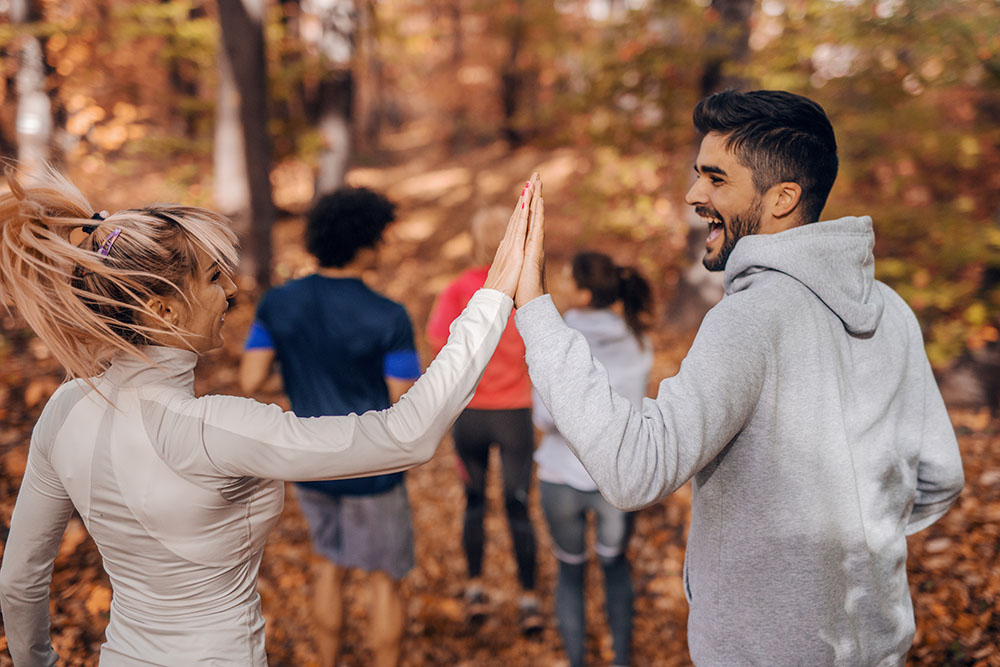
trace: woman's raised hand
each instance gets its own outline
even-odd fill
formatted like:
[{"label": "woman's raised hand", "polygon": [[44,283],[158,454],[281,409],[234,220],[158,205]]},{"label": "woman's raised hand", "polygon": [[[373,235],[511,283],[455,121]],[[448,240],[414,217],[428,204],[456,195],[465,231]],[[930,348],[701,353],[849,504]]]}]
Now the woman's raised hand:
[{"label": "woman's raised hand", "polygon": [[485,282],[484,287],[498,290],[513,298],[517,292],[525,258],[526,244],[529,237],[529,215],[534,209],[533,203],[536,190],[540,188],[540,181],[537,173],[533,173],[523,189],[509,221],[503,238],[494,257]]},{"label": "woman's raised hand", "polygon": [[544,203],[542,195],[542,184],[537,174],[533,174],[533,197],[528,207],[529,213],[527,235],[524,251],[523,263],[514,298],[516,307],[520,307],[535,298],[543,295],[546,291],[544,282],[545,260],[543,244],[544,236]]}]

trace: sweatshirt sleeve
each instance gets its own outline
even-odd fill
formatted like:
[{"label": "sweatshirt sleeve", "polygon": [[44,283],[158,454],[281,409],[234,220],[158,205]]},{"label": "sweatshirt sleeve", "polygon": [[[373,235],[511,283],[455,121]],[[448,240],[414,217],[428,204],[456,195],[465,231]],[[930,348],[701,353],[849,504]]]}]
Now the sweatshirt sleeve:
[{"label": "sweatshirt sleeve", "polygon": [[73,505],[44,455],[33,442],[29,450],[28,461],[16,502],[0,568],[0,602],[7,645],[14,663],[19,666],[41,667],[56,666],[58,657],[51,644],[49,610],[50,585],[53,566],[66,525],[73,511]]},{"label": "sweatshirt sleeve", "polygon": [[211,396],[188,400],[182,406],[146,404],[144,408],[153,440],[200,444],[201,449],[170,448],[171,464],[180,470],[194,471],[207,455],[217,476],[229,477],[246,476],[301,481],[344,478],[389,473],[414,467],[431,459],[440,441],[470,399],[505,327],[513,305],[511,298],[495,290],[481,289],[474,295],[465,311],[453,326],[448,342],[425,372],[396,404],[385,410],[338,416],[300,418],[273,405],[264,405],[253,400],[229,396]]},{"label": "sweatshirt sleeve", "polygon": [[656,399],[645,398],[639,407],[612,389],[605,368],[593,359],[583,335],[565,325],[554,306],[548,294],[524,305],[517,311],[516,322],[526,345],[526,357],[532,382],[559,430],[607,499],[622,510],[638,509],[669,495],[715,458],[753,415],[767,372],[768,339],[758,333],[752,322],[732,323],[733,310],[721,304],[709,312],[677,376],[661,381]]},{"label": "sweatshirt sleeve", "polygon": [[532,419],[534,426],[544,433],[557,432],[553,418],[536,390],[532,390]]},{"label": "sweatshirt sleeve", "polygon": [[955,433],[929,363],[924,360],[924,419],[923,438],[917,472],[917,493],[913,509],[906,528],[906,534],[910,535],[928,527],[940,518],[958,498],[965,481],[961,459]]}]

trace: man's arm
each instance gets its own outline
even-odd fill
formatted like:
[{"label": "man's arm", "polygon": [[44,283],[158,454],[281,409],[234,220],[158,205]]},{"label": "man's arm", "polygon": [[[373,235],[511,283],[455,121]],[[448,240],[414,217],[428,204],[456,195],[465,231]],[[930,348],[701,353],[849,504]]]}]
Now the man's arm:
[{"label": "man's arm", "polygon": [[239,372],[240,389],[247,395],[257,392],[271,375],[275,354],[274,349],[262,348],[244,350],[241,358]]},{"label": "man's arm", "polygon": [[385,379],[389,392],[390,401],[394,404],[412,387],[415,382],[413,379],[401,379],[387,376]]},{"label": "man's arm", "polygon": [[534,426],[544,433],[557,431],[554,420],[542,400],[537,391],[532,389],[532,421]]},{"label": "man's arm", "polygon": [[252,394],[259,390],[270,376],[275,356],[275,352],[272,339],[265,325],[259,320],[255,320],[251,326],[244,348],[240,363],[239,378],[241,390],[247,395]]},{"label": "man's arm", "polygon": [[[392,327],[392,332],[386,356],[383,362],[383,370],[391,404],[395,404],[409,389],[422,374],[422,368],[419,357],[415,347],[412,323],[406,310],[401,305]],[[439,346],[435,345],[435,352],[439,352],[443,344]]]},{"label": "man's arm", "polygon": [[923,414],[924,421],[923,440],[917,472],[917,495],[906,529],[906,534],[912,534],[926,528],[943,516],[959,496],[964,484],[964,475],[956,437],[944,403],[929,364],[925,361],[924,378],[924,392],[925,398]]},{"label": "man's arm", "polygon": [[628,510],[640,508],[670,494],[712,461],[741,430],[755,410],[767,370],[769,340],[725,301],[708,314],[677,376],[661,381],[656,399],[644,399],[640,408],[611,388],[606,369],[593,358],[583,335],[566,326],[546,294],[519,307],[515,318],[527,349],[526,358],[533,384],[560,431],[608,500],[617,507]]}]

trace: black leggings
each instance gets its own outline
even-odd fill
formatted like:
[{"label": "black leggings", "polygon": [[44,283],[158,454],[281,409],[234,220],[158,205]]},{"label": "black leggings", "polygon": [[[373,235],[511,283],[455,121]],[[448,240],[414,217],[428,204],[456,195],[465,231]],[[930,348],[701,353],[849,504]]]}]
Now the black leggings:
[{"label": "black leggings", "polygon": [[505,410],[466,409],[457,419],[452,432],[457,453],[464,468],[463,481],[465,486],[466,502],[463,532],[463,546],[467,560],[469,577],[481,576],[484,539],[485,485],[490,448],[493,443],[499,446],[501,456],[505,506],[513,541],[519,581],[524,590],[533,590],[535,586],[536,542],[528,511],[529,494],[533,464],[534,436],[530,408]]}]

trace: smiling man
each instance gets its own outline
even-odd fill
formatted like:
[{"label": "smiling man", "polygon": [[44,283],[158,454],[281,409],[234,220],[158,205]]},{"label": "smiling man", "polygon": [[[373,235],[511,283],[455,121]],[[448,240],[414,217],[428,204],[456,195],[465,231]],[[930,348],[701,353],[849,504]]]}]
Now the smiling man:
[{"label": "smiling man", "polygon": [[593,360],[583,336],[565,326],[544,290],[538,261],[526,259],[515,301],[531,379],[560,431],[606,497],[621,509],[634,510],[658,501],[692,480],[692,510],[683,583],[690,606],[688,644],[697,665],[902,665],[916,628],[906,575],[906,536],[936,522],[957,498],[964,482],[957,441],[925,354],[921,332],[913,313],[893,290],[874,279],[874,236],[870,217],[854,217],[818,222],[839,165],[833,128],[819,104],[782,91],[725,92],[703,99],[694,110],[694,123],[704,136],[694,167],[698,178],[685,198],[709,224],[704,263],[709,270],[724,271],[725,298],[708,313],[677,375],[661,381],[657,396],[638,407],[611,389],[605,369]]},{"label": "smiling man", "polygon": [[695,109],[694,124],[704,135],[694,169],[698,177],[685,199],[709,225],[704,264],[709,271],[723,271],[737,243],[742,237],[755,234],[774,234],[802,224],[817,221],[836,177],[838,166],[836,143],[832,126],[820,106],[806,98],[779,91],[758,91],[744,95],[728,92],[703,100]]}]

